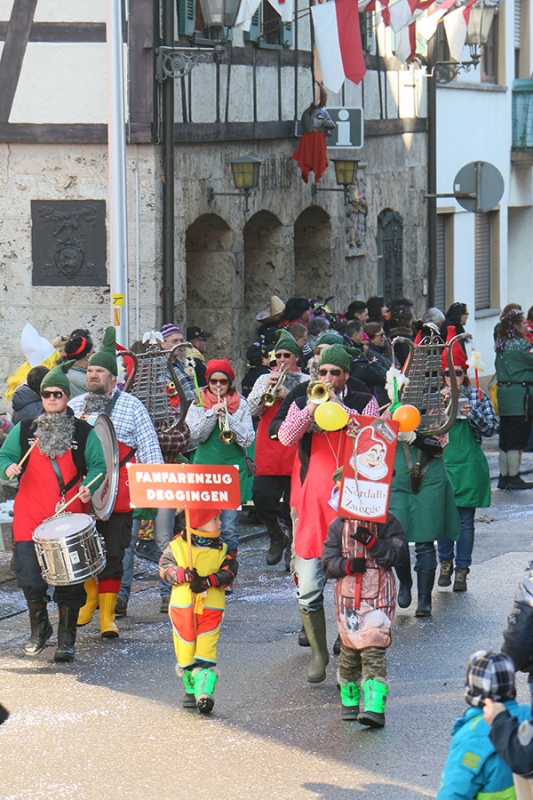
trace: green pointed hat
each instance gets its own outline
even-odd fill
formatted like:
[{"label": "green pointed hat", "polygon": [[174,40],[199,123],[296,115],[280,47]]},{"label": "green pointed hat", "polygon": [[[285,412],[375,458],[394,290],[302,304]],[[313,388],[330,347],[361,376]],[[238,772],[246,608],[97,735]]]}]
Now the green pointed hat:
[{"label": "green pointed hat", "polygon": [[338,344],[334,344],[325,348],[321,351],[318,364],[319,368],[325,364],[331,364],[339,367],[344,371],[349,373],[350,367],[351,357],[357,354],[358,351],[352,348],[348,348]]},{"label": "green pointed hat", "polygon": [[61,364],[60,364],[47,372],[40,385],[40,390],[46,389],[50,387],[56,387],[63,390],[70,399],[71,391],[70,383],[66,374],[75,362],[75,360],[70,360]]},{"label": "green pointed hat", "polygon": [[275,350],[285,349],[286,350],[297,356],[301,355],[297,343],[293,336],[285,329],[282,329],[276,332],[277,340]]},{"label": "green pointed hat", "polygon": [[112,325],[106,328],[101,348],[90,357],[88,362],[88,366],[97,366],[105,368],[116,377],[118,372],[117,368],[116,351],[116,330]]}]

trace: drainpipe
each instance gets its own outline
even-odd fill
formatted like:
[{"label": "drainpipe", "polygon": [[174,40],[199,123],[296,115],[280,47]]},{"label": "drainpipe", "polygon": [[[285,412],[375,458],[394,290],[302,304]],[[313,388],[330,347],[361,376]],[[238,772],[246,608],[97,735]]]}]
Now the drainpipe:
[{"label": "drainpipe", "polygon": [[[163,185],[162,200],[163,204],[162,257],[162,324],[174,322],[174,79],[168,76],[164,81],[162,87],[162,122],[163,144],[163,168],[162,179]],[[163,4],[162,25],[162,46],[175,47],[175,39],[174,0],[162,0]]]},{"label": "drainpipe", "polygon": [[[437,104],[436,89],[437,83],[435,74],[427,79],[428,103],[427,126],[427,144],[428,150],[427,163],[428,167],[427,180],[427,204],[428,252],[428,307],[433,307],[435,303],[435,290],[437,267],[437,201],[436,197],[437,191]],[[428,43],[428,73],[432,72],[435,59],[435,48],[434,41],[436,37],[432,37]]]}]

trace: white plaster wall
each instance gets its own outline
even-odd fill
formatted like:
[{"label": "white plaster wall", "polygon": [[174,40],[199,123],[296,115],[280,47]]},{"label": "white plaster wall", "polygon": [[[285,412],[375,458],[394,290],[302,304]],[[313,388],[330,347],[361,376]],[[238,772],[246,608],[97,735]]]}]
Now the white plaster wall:
[{"label": "white plaster wall", "polygon": [[107,119],[107,60],[106,45],[102,43],[70,44],[28,43],[10,118],[10,123],[105,123]]},{"label": "white plaster wall", "polygon": [[0,0],[0,21],[8,21],[10,18],[14,0]]},{"label": "white plaster wall", "polygon": [[276,120],[278,117],[278,77],[276,68],[266,67],[259,67],[257,70],[257,84],[260,89],[257,106],[257,116],[259,121],[265,121]]},{"label": "white plaster wall", "polygon": [[253,77],[252,72],[247,66],[234,65],[231,69],[230,111],[229,117],[233,122],[248,121],[253,119]]},{"label": "white plaster wall", "polygon": [[35,22],[106,22],[106,0],[38,0],[34,18]]},{"label": "white plaster wall", "polygon": [[508,226],[509,236],[509,266],[507,279],[508,283],[508,300],[520,302],[526,312],[533,303],[533,270],[531,269],[532,249],[533,212],[532,206],[525,208],[509,208]]}]

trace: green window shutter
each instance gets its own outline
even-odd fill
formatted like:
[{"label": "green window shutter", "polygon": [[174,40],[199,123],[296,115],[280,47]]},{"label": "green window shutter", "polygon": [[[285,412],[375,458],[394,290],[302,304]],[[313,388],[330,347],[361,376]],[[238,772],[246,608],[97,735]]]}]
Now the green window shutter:
[{"label": "green window shutter", "polygon": [[194,35],[196,27],[196,4],[195,0],[178,0],[178,31],[179,35],[190,36]]},{"label": "green window shutter", "polygon": [[248,32],[244,32],[244,41],[259,41],[261,29],[261,4],[256,11],[252,18],[250,30]]},{"label": "green window shutter", "polygon": [[282,25],[281,34],[281,44],[286,47],[292,46],[293,40],[292,23],[286,23]]}]

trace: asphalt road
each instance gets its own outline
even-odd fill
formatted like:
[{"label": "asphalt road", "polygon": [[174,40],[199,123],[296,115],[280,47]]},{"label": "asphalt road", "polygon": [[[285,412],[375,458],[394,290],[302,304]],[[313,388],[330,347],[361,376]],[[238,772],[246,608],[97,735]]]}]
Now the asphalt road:
[{"label": "asphalt road", "polygon": [[[310,652],[296,644],[300,624],[291,579],[280,566],[264,567],[265,538],[247,538],[259,531],[242,521],[241,571],[228,605],[219,645],[219,678],[214,712],[209,718],[181,709],[182,687],[174,672],[174,659],[169,620],[160,613],[155,566],[139,560],[135,587],[126,618],[119,620],[120,639],[101,642],[96,621],[79,632],[75,662],[61,665],[53,663],[54,642],[34,661],[20,655],[29,628],[21,596],[10,578],[0,585],[0,700],[11,710],[11,718],[0,729],[0,800],[98,799],[102,797],[209,800],[351,800],[355,799],[411,800],[434,797],[448,749],[451,724],[466,708],[463,698],[465,664],[471,651],[492,646],[498,649],[516,585],[532,553],[532,491],[505,493],[494,489],[492,507],[478,512],[475,558],[466,594],[454,594],[449,590],[435,591],[433,617],[416,620],[413,608],[397,611],[389,657],[390,692],[385,730],[378,731],[341,721],[336,681],[336,659],[332,656],[325,683],[311,686],[304,678]],[[331,645],[336,635],[332,612],[332,585],[327,586],[328,632]],[[529,701],[524,676],[519,676],[519,700]],[[493,442],[487,449],[493,473],[497,472]],[[533,455],[525,456],[525,469],[533,468]],[[5,579],[8,556],[0,554]]]}]

